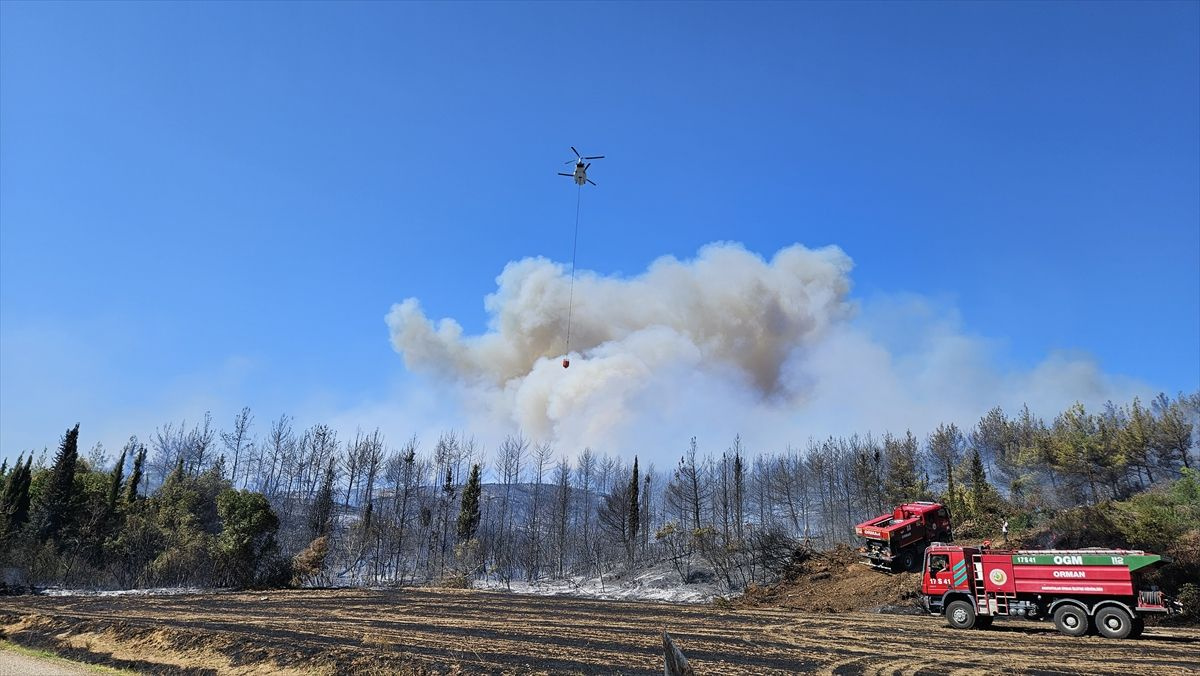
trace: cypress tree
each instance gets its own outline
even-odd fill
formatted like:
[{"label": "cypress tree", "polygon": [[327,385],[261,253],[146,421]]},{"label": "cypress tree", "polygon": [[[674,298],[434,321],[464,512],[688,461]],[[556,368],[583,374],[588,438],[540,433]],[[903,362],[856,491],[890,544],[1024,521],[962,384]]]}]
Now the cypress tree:
[{"label": "cypress tree", "polygon": [[77,497],[75,493],[74,479],[78,454],[78,443],[79,423],[66,432],[61,442],[49,480],[41,504],[42,515],[39,522],[38,537],[41,542],[58,537],[61,532],[70,522]]},{"label": "cypress tree", "polygon": [[26,460],[24,467],[20,471],[21,476],[14,494],[14,498],[11,504],[8,519],[10,533],[14,533],[29,520],[31,474],[33,458],[31,454]]},{"label": "cypress tree", "polygon": [[629,487],[629,514],[628,518],[629,528],[630,556],[632,557],[634,544],[639,530],[640,524],[639,493],[640,487],[639,478],[638,461],[635,455]]},{"label": "cypress tree", "polygon": [[3,487],[0,491],[0,540],[4,539],[15,528],[10,528],[11,516],[16,498],[17,490],[23,468],[24,455],[20,454],[13,471],[6,476]]},{"label": "cypress tree", "polygon": [[122,481],[123,468],[129,447],[127,446],[122,452],[113,469],[110,476],[110,484],[108,497],[106,505],[107,513],[111,515],[115,511],[117,502],[120,492]]},{"label": "cypress tree", "polygon": [[172,474],[168,479],[168,482],[177,482],[182,480],[185,475],[185,467],[183,454],[178,457],[176,466]]},{"label": "cypress tree", "polygon": [[5,479],[3,487],[0,491],[0,517],[7,513],[8,509],[11,505],[14,494],[15,485],[19,478],[23,467],[24,453],[19,456],[13,471]]},{"label": "cypress tree", "polygon": [[143,476],[143,468],[146,456],[146,449],[144,445],[140,445],[134,459],[134,464],[129,478],[126,484],[125,494],[124,499],[127,504],[131,504],[139,498],[138,489],[140,483]]},{"label": "cypress tree", "polygon": [[987,508],[989,486],[987,482],[985,470],[978,448],[974,448],[969,461],[968,471],[971,488],[973,512],[976,517],[981,516]]},{"label": "cypress tree", "polygon": [[475,536],[481,519],[480,506],[481,484],[481,469],[479,464],[473,464],[471,471],[462,495],[460,511],[457,524],[457,534],[460,542],[468,541]]}]

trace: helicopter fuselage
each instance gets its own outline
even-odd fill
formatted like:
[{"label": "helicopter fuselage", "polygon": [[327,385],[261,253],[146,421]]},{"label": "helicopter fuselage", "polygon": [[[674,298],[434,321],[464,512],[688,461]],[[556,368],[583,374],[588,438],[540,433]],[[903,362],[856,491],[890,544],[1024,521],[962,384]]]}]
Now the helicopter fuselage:
[{"label": "helicopter fuselage", "polygon": [[[572,173],[557,172],[562,176],[570,177],[578,186],[582,186],[586,184],[597,185],[587,177],[587,171],[591,164],[590,160],[603,159],[604,155],[596,156],[583,156],[573,147],[571,147],[572,152],[576,155],[575,165]],[[568,160],[565,164],[571,164],[572,161]]]}]

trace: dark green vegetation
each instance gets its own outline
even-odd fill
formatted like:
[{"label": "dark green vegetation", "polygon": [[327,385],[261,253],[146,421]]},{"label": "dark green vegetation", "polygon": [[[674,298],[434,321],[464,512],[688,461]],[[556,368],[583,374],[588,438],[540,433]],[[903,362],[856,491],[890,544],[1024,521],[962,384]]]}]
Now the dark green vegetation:
[{"label": "dark green vegetation", "polygon": [[133,438],[114,460],[98,445],[83,457],[78,426],[67,430],[51,463],[42,455],[26,454],[0,472],[0,581],[16,587],[56,585],[116,588],[183,585],[244,587],[290,584],[402,584],[536,581],[603,576],[603,584],[618,583],[653,567],[674,568],[680,582],[711,582],[724,593],[775,580],[799,547],[823,548],[852,540],[854,524],[912,499],[940,499],[952,509],[956,539],[1000,541],[1007,520],[1011,543],[1034,547],[1119,546],[1149,549],[1176,559],[1159,583],[1196,607],[1197,589],[1182,584],[1200,577],[1200,543],[1195,446],[1200,394],[1088,410],[1077,404],[1046,422],[1024,408],[1012,417],[997,407],[967,430],[946,423],[922,439],[911,433],[809,439],[802,447],[745,450],[739,437],[719,453],[706,452],[694,438],[671,468],[656,468],[640,448],[641,462],[584,451],[569,455],[514,434],[487,452],[469,436],[445,433],[424,453],[417,438],[391,448],[378,431],[343,440],[324,424],[297,432],[285,416],[256,436],[250,411],[242,410],[226,433],[213,430],[210,417],[194,427],[167,425],[157,430],[147,445]]},{"label": "dark green vegetation", "polygon": [[[132,443],[123,450],[121,460],[107,472],[78,457],[78,424],[64,434],[52,467],[32,469],[31,458],[18,462],[5,478],[0,500],[0,566],[20,572],[19,580],[39,584],[54,583],[126,588],[181,585],[226,586],[272,585],[287,580],[288,567],[279,555],[275,537],[279,522],[262,494],[234,490],[223,476],[223,464],[219,462],[199,474],[187,474],[181,462],[152,495],[145,496],[140,493],[146,449]],[[128,480],[123,480],[124,459],[132,456],[133,468]]]},{"label": "dark green vegetation", "polygon": [[1103,546],[1138,548],[1165,554],[1171,558],[1172,565],[1154,571],[1148,581],[1178,596],[1185,608],[1185,621],[1200,622],[1200,471],[1184,469],[1182,477],[1121,501],[1111,501],[1064,510],[1046,518],[1040,527],[1030,532],[1026,537],[1034,545],[1047,541],[1061,548]]}]

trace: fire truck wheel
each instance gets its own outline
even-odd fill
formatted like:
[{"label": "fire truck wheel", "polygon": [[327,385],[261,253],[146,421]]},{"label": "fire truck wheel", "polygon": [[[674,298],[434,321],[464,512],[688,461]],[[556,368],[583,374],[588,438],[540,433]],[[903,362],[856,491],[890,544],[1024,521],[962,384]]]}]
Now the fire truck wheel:
[{"label": "fire truck wheel", "polygon": [[1087,615],[1083,609],[1071,604],[1064,604],[1053,613],[1054,626],[1062,633],[1069,636],[1082,636],[1087,633],[1089,625]]},{"label": "fire truck wheel", "polygon": [[915,567],[915,559],[916,559],[914,551],[910,548],[905,550],[900,553],[896,561],[896,570],[899,572],[913,572]]},{"label": "fire truck wheel", "polygon": [[970,629],[975,626],[976,620],[975,610],[972,602],[960,599],[952,602],[946,608],[945,615],[950,626],[957,629]]},{"label": "fire truck wheel", "polygon": [[1108,638],[1123,639],[1128,637],[1132,634],[1134,623],[1133,618],[1123,608],[1108,606],[1098,611],[1095,616],[1095,624],[1100,634]]}]

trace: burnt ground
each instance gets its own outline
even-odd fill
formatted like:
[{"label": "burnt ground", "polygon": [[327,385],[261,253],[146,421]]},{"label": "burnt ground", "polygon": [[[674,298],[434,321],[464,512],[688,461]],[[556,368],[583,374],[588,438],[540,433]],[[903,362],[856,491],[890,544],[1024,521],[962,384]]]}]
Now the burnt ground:
[{"label": "burnt ground", "polygon": [[47,648],[76,659],[156,673],[405,673],[438,672],[661,673],[661,630],[668,629],[699,673],[759,674],[816,671],[828,674],[918,674],[1019,672],[1042,674],[1115,673],[1200,673],[1200,629],[1148,627],[1142,639],[1117,641],[1094,636],[1072,639],[1058,635],[1048,623],[1017,621],[997,624],[990,630],[958,631],[947,628],[941,618],[845,612],[816,613],[790,609],[722,608],[447,590],[375,590],[349,589],[226,593],[149,597],[8,597],[0,601],[0,635],[14,642]]}]

